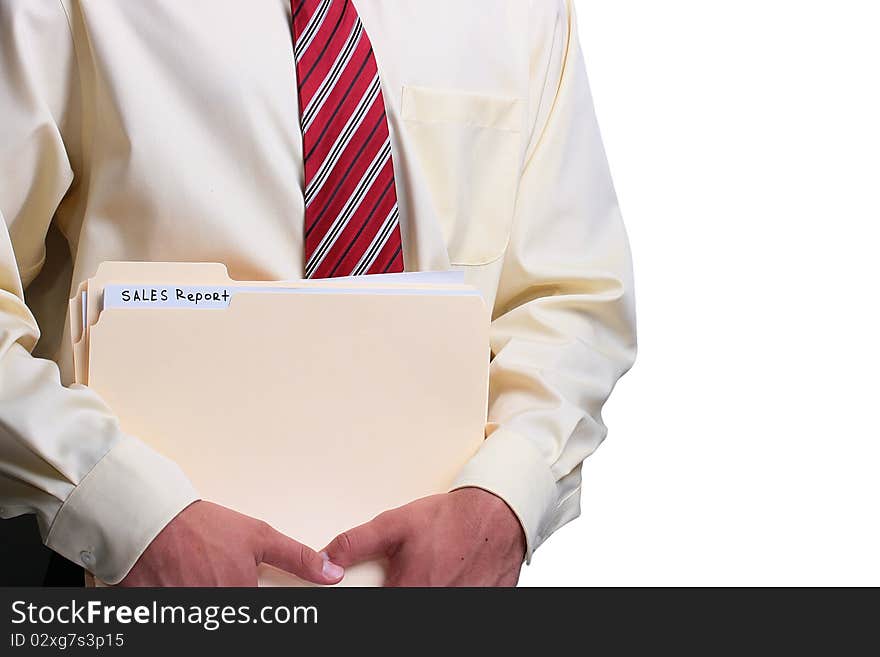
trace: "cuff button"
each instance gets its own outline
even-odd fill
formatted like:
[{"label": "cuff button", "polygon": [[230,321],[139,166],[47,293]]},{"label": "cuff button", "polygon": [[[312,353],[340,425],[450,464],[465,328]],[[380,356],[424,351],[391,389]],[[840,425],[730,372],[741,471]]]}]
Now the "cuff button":
[{"label": "cuff button", "polygon": [[80,551],[80,559],[84,565],[90,566],[94,564],[94,558],[93,554],[89,551]]}]

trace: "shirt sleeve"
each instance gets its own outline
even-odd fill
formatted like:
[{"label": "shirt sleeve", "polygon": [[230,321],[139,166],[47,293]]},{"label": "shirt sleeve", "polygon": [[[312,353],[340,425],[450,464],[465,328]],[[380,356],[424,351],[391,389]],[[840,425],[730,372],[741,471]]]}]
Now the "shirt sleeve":
[{"label": "shirt sleeve", "polygon": [[526,559],[555,530],[580,514],[581,462],[597,448],[607,434],[600,412],[616,381],[631,367],[635,357],[635,317],[630,252],[599,133],[579,41],[572,1],[533,2],[533,40],[531,54],[533,132],[521,177],[510,242],[504,259],[490,334],[492,354],[487,439],[456,480],[454,488],[473,486],[488,490],[505,500],[521,521],[527,540]]},{"label": "shirt sleeve", "polygon": [[122,433],[115,417],[97,395],[84,386],[63,387],[56,364],[30,355],[40,336],[38,325],[24,301],[24,289],[41,272],[47,232],[56,210],[76,177],[65,142],[76,142],[81,118],[78,111],[80,90],[71,28],[62,5],[58,0],[3,0],[0,4],[0,517],[35,513],[46,545],[85,567],[107,583],[115,583],[124,577],[149,543],[174,516],[198,496],[178,467],[134,438]]}]

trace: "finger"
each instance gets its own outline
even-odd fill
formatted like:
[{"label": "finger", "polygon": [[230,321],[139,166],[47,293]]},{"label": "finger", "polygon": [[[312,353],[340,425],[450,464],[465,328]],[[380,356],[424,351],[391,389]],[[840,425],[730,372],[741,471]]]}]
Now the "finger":
[{"label": "finger", "polygon": [[263,545],[261,562],[274,566],[315,584],[334,584],[339,582],[344,574],[344,569],[338,565],[321,557],[317,552],[269,527],[263,539]]},{"label": "finger", "polygon": [[335,538],[323,551],[333,563],[346,567],[374,558],[382,556],[389,556],[401,544],[403,533],[402,524],[394,513],[387,512],[366,523],[342,533]]}]

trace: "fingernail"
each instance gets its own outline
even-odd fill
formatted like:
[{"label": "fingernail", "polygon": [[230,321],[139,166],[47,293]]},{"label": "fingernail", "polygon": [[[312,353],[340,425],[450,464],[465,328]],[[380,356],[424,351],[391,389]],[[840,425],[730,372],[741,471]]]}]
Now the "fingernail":
[{"label": "fingernail", "polygon": [[323,574],[326,578],[335,580],[343,576],[345,570],[340,566],[333,563],[325,558],[322,570]]}]

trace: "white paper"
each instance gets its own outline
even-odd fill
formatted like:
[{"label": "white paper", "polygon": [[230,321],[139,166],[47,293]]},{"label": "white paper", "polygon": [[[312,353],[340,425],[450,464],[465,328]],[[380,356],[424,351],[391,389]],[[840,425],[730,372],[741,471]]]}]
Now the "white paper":
[{"label": "white paper", "polygon": [[81,295],[81,299],[82,325],[82,336],[84,336],[86,332],[87,328],[87,292],[88,291],[84,290]]},{"label": "white paper", "polygon": [[375,274],[363,276],[328,279],[311,279],[314,280],[343,281],[357,283],[373,283],[377,282],[433,285],[463,285],[465,281],[464,271],[447,271],[409,272],[382,274]]}]

